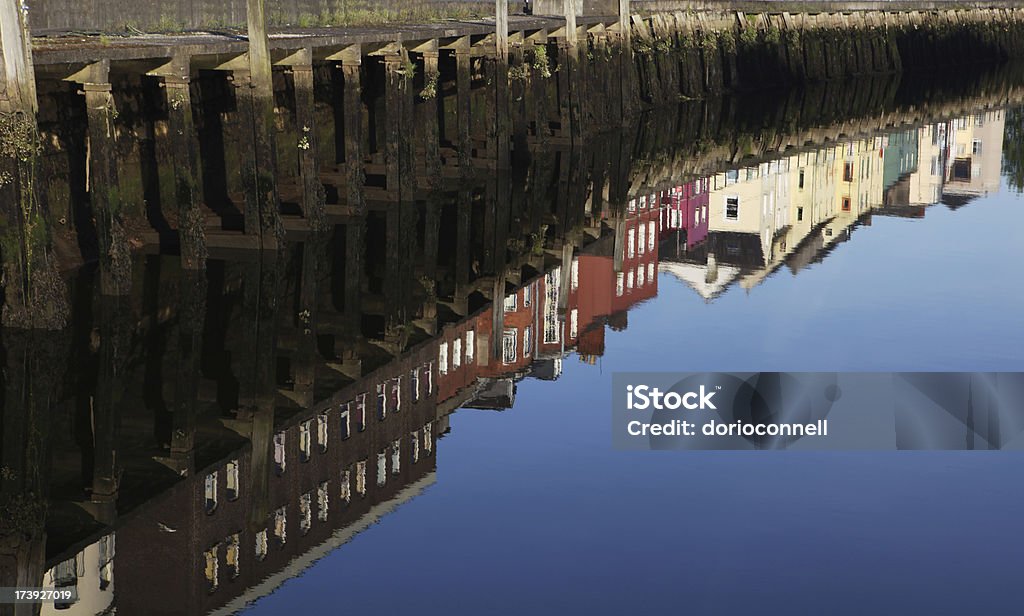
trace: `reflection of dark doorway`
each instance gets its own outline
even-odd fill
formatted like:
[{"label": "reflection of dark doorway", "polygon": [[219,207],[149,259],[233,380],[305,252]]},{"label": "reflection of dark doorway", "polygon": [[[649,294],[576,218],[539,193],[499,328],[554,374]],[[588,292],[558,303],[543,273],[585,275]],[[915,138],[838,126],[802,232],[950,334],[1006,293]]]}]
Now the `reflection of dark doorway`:
[{"label": "reflection of dark doorway", "polygon": [[957,158],[952,165],[952,180],[969,182],[971,179],[971,158]]}]

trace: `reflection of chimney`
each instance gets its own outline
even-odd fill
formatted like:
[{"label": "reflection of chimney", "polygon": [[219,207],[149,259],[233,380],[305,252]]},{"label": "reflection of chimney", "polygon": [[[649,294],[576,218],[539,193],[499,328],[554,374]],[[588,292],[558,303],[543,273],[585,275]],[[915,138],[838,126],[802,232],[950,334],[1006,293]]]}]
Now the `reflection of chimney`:
[{"label": "reflection of chimney", "polygon": [[625,310],[614,313],[608,317],[608,323],[610,328],[614,331],[624,331],[628,325],[628,321],[627,312]]},{"label": "reflection of chimney", "polygon": [[718,275],[718,271],[717,262],[714,253],[709,252],[707,258],[707,269],[705,278],[705,282],[709,284],[717,281]]}]

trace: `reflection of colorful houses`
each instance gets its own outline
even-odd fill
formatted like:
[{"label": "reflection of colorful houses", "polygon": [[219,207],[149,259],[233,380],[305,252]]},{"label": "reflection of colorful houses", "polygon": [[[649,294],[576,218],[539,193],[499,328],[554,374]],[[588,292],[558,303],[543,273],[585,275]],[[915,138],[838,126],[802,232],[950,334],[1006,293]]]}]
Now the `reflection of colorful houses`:
[{"label": "reflection of colorful houses", "polygon": [[[624,222],[624,238],[621,272],[616,272],[612,236],[602,238],[574,257],[567,273],[559,266],[525,284],[501,300],[501,336],[490,335],[496,321],[493,309],[484,310],[472,320],[476,362],[470,366],[465,358],[459,367],[439,376],[441,393],[453,395],[460,387],[474,390],[467,407],[498,410],[512,407],[516,382],[524,378],[556,379],[560,375],[562,358],[574,348],[583,360],[591,362],[604,353],[605,323],[617,328],[624,327],[626,313],[632,306],[657,295],[657,241],[662,213],[660,203],[661,195],[656,193],[632,201]],[[489,339],[498,347],[489,353]],[[560,298],[565,302],[564,310],[559,307]]]},{"label": "reflection of colorful houses", "polygon": [[708,231],[708,195],[709,178],[705,177],[674,188],[666,192],[662,198],[662,208],[660,218],[661,232],[658,239],[664,239],[681,231],[687,252],[706,239]]}]

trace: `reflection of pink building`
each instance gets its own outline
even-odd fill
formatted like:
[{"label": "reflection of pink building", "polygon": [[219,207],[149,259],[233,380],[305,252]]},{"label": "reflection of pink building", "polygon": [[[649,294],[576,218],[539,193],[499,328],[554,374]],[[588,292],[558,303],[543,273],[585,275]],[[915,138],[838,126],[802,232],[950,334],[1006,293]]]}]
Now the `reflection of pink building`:
[{"label": "reflection of pink building", "polygon": [[705,240],[708,233],[708,205],[709,201],[708,178],[701,178],[684,185],[679,185],[668,191],[664,192],[662,199],[663,208],[661,218],[662,238],[674,231],[685,231],[687,251]]}]

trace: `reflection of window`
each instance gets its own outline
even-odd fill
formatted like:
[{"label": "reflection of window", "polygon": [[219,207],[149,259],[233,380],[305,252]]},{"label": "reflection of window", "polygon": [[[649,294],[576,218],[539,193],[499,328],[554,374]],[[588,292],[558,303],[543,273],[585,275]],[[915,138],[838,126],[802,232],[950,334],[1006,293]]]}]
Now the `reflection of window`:
[{"label": "reflection of window", "polygon": [[311,494],[307,492],[301,495],[299,500],[300,522],[300,529],[302,534],[306,534],[310,530],[312,521],[311,500]]},{"label": "reflection of window", "polygon": [[239,535],[236,533],[227,538],[226,545],[226,563],[229,574],[232,579],[237,578],[240,572],[239,567]]},{"label": "reflection of window", "polygon": [[632,291],[634,287],[634,270],[630,269],[627,273],[626,282],[626,290]]},{"label": "reflection of window", "polygon": [[560,339],[561,330],[558,318],[558,300],[560,281],[559,282],[560,267],[557,267],[545,276],[544,321],[544,336],[543,340],[544,344],[558,343]]},{"label": "reflection of window", "polygon": [[387,472],[387,452],[385,448],[377,454],[376,475],[376,482],[377,486],[384,486],[386,482]]},{"label": "reflection of window", "polygon": [[317,490],[317,515],[319,522],[327,521],[328,517],[329,498],[328,493],[328,482],[324,481],[319,484]]},{"label": "reflection of window", "polygon": [[507,365],[515,362],[517,357],[516,348],[517,333],[515,329],[505,329],[502,338],[502,357],[503,363]]},{"label": "reflection of window", "polygon": [[532,300],[532,289],[533,285],[531,284],[523,288],[523,304],[525,308],[531,306]]},{"label": "reflection of window", "polygon": [[364,431],[366,427],[366,400],[367,394],[364,393],[357,396],[355,411],[356,429],[360,432]]},{"label": "reflection of window", "polygon": [[385,384],[381,383],[376,386],[377,392],[377,402],[376,407],[377,417],[380,422],[386,419],[387,409],[387,393]]},{"label": "reflection of window", "polygon": [[205,510],[207,514],[212,514],[217,506],[217,491],[218,473],[215,471],[206,476],[205,481]]},{"label": "reflection of window", "polygon": [[326,412],[318,415],[317,420],[317,442],[320,449],[321,453],[325,453],[328,448],[328,416]]},{"label": "reflection of window", "polygon": [[799,190],[804,188],[805,173],[804,169],[800,169],[799,172],[798,186]]},{"label": "reflection of window", "polygon": [[524,328],[523,343],[523,356],[526,357],[530,356],[532,347],[532,325]]},{"label": "reflection of window", "polygon": [[453,341],[452,346],[452,368],[457,369],[461,366],[462,344],[461,338],[458,338]]},{"label": "reflection of window", "polygon": [[351,498],[351,475],[350,471],[346,469],[341,472],[339,496],[344,503],[350,502]]},{"label": "reflection of window", "polygon": [[396,439],[392,444],[391,449],[391,462],[392,474],[396,475],[400,473],[401,464],[400,457],[400,439]]},{"label": "reflection of window", "polygon": [[447,374],[448,368],[448,342],[442,342],[439,346],[439,373],[443,375]]},{"label": "reflection of window", "polygon": [[274,518],[274,535],[279,545],[282,546],[286,543],[287,538],[286,533],[286,507],[280,507],[275,511]]},{"label": "reflection of window", "polygon": [[571,289],[576,290],[579,285],[579,263],[578,258],[574,258],[571,265]]},{"label": "reflection of window", "polygon": [[340,420],[340,436],[343,441],[349,438],[351,434],[350,421],[350,404],[345,404],[342,411],[339,416]]},{"label": "reflection of window", "polygon": [[570,313],[570,330],[569,337],[575,339],[578,335],[578,309],[573,308]]},{"label": "reflection of window", "polygon": [[798,207],[797,210],[797,221],[802,221],[803,219],[803,212],[804,208],[802,207]]},{"label": "reflection of window", "polygon": [[419,458],[420,447],[419,436],[419,431],[414,431],[410,433],[411,459],[414,464],[418,462]]},{"label": "reflection of window", "polygon": [[402,403],[401,391],[402,387],[401,378],[400,376],[390,380],[390,388],[389,407],[393,409],[396,412],[400,412]]},{"label": "reflection of window", "polygon": [[643,287],[645,283],[645,268],[641,265],[637,271],[637,287]]},{"label": "reflection of window", "polygon": [[467,331],[466,334],[465,353],[466,363],[471,365],[474,361],[475,351],[475,331]]},{"label": "reflection of window", "polygon": [[638,226],[638,254],[643,255],[646,249],[646,242],[645,238],[646,234],[646,229],[645,225],[641,222]]},{"label": "reflection of window", "polygon": [[268,548],[267,530],[265,529],[258,531],[255,538],[255,555],[258,561],[264,560],[267,554]]},{"label": "reflection of window", "polygon": [[308,420],[300,424],[299,438],[300,454],[300,462],[308,462],[310,457],[311,449],[311,421]]},{"label": "reflection of window", "polygon": [[212,592],[216,590],[218,586],[218,546],[216,545],[205,551],[205,574],[208,584],[208,592]]},{"label": "reflection of window", "polygon": [[366,479],[367,461],[363,460],[356,463],[356,492],[361,496],[365,496],[366,492]]},{"label": "reflection of window", "polygon": [[850,197],[843,197],[841,203],[842,211],[847,212],[851,211],[851,201]]},{"label": "reflection of window", "polygon": [[226,470],[226,495],[228,500],[231,501],[238,499],[239,481],[239,463],[237,459],[228,462]]},{"label": "reflection of window", "polygon": [[409,372],[412,402],[415,403],[419,401],[420,397],[419,372],[419,368],[414,368]]},{"label": "reflection of window", "polygon": [[655,246],[656,236],[656,229],[657,225],[656,221],[652,220],[648,222],[648,251],[653,251]]},{"label": "reflection of window", "polygon": [[624,284],[625,276],[623,272],[616,272],[616,289],[615,293],[617,297],[621,297],[624,292]]},{"label": "reflection of window", "polygon": [[432,363],[424,364],[423,368],[427,383],[427,395],[431,395],[433,392],[433,380]]},{"label": "reflection of window", "polygon": [[974,139],[972,142],[972,153],[975,155],[982,155],[982,141],[979,139]]},{"label": "reflection of window", "polygon": [[432,440],[432,431],[431,424],[429,423],[424,425],[423,430],[423,447],[426,452],[430,453],[432,450],[433,441]]},{"label": "reflection of window", "polygon": [[504,312],[515,312],[517,309],[517,293],[512,293],[504,298],[503,306]]},{"label": "reflection of window", "polygon": [[647,275],[648,281],[653,281],[654,277],[654,263],[648,263],[647,266]]},{"label": "reflection of window", "polygon": [[286,468],[285,445],[285,432],[278,432],[274,438],[274,454],[275,470],[277,475],[282,475]]},{"label": "reflection of window", "polygon": [[843,182],[852,182],[854,178],[854,165],[852,161],[848,161],[844,163],[843,176]]},{"label": "reflection of window", "polygon": [[726,218],[734,220],[738,218],[738,212],[739,198],[735,196],[731,196],[726,198]]}]

